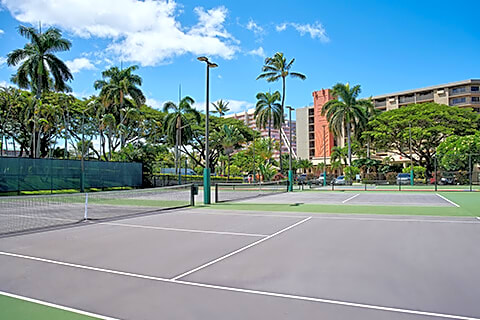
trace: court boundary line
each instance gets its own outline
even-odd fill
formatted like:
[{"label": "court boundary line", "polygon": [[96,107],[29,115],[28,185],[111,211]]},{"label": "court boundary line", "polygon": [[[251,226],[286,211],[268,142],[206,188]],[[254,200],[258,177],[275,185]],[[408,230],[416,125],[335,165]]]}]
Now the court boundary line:
[{"label": "court boundary line", "polygon": [[444,200],[448,202],[458,208],[461,208],[459,207],[461,206],[456,203],[443,196],[438,193],[434,193],[438,196]]},{"label": "court boundary line", "polygon": [[171,280],[177,280],[207,267],[228,258],[243,251],[259,244],[270,239],[291,229],[297,226],[306,222],[312,218],[308,217],[301,220],[274,233],[266,237],[254,242],[240,248],[236,250],[211,261],[197,267],[188,271],[171,278]]},{"label": "court boundary line", "polygon": [[104,225],[118,226],[125,227],[138,228],[156,230],[170,231],[179,232],[202,233],[208,234],[229,235],[236,236],[259,237],[266,237],[270,235],[262,234],[246,233],[236,232],[220,231],[206,230],[194,229],[176,228],[166,227],[152,226],[148,226],[133,224],[128,224],[108,222],[101,222],[97,224]]},{"label": "court boundary line", "polygon": [[61,305],[45,301],[32,298],[3,291],[0,291],[0,295],[20,300],[48,307],[74,313],[87,316],[104,320],[119,320],[119,319],[90,312],[82,310]]},{"label": "court boundary line", "polygon": [[424,311],[409,309],[389,307],[384,306],[351,302],[340,300],[327,299],[296,295],[279,293],[273,292],[239,288],[201,283],[181,280],[175,280],[153,276],[144,275],[108,269],[76,264],[37,257],[0,251],[0,255],[13,257],[53,264],[75,268],[100,272],[136,278],[189,286],[200,287],[219,290],[266,296],[296,300],[345,306],[358,308],[417,315],[428,316],[461,320],[480,320],[479,318]]},{"label": "court boundary line", "polygon": [[[299,218],[310,217],[313,219],[342,220],[349,220],[372,221],[382,221],[405,222],[421,222],[444,223],[474,224],[478,224],[474,221],[464,220],[440,220],[432,219],[394,218],[390,218],[360,217],[362,216],[356,217],[352,216],[348,217],[336,217],[320,216],[326,214],[336,214],[334,213],[306,212],[299,212],[298,211],[299,215],[283,215],[277,214],[245,213],[237,213],[215,212],[203,212],[200,214],[219,215],[251,216],[269,217],[280,218]],[[361,215],[364,213],[348,213],[344,215]],[[458,216],[461,218],[471,218],[471,216]],[[425,216],[428,217],[436,217],[440,218],[442,216]],[[235,210],[240,211],[247,212],[247,210]],[[476,218],[480,220],[480,216]],[[222,209],[215,209],[218,210],[224,210]],[[268,212],[273,212],[271,211],[265,211]]]},{"label": "court boundary line", "polygon": [[355,196],[349,197],[349,198],[342,201],[342,203],[345,203],[359,196],[361,194],[359,193],[357,194],[353,195]]}]

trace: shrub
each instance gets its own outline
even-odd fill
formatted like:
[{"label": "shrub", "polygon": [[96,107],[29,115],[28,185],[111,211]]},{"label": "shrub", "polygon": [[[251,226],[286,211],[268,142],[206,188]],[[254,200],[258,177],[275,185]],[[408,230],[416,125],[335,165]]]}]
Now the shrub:
[{"label": "shrub", "polygon": [[[418,166],[414,166],[413,168],[414,174],[414,178],[423,179],[425,179],[426,168],[424,167]],[[410,166],[408,167],[403,168],[402,172],[405,173],[410,173],[411,167],[410,169]]]},{"label": "shrub", "polygon": [[344,168],[344,170],[345,176],[348,181],[352,181],[356,179],[356,175],[360,173],[360,169],[358,167],[352,166],[348,166]]},{"label": "shrub", "polygon": [[362,182],[366,184],[367,183],[374,183],[377,179],[377,173],[375,172],[370,172],[372,173],[365,174],[364,178],[363,178]]},{"label": "shrub", "polygon": [[386,175],[386,179],[389,184],[396,184],[397,176],[398,174],[395,172],[388,172]]}]

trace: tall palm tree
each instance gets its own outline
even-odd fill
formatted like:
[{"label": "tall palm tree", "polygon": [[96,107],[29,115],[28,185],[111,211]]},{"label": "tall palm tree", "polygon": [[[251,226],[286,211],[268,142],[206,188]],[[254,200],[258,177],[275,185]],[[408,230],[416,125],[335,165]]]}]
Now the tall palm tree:
[{"label": "tall palm tree", "polygon": [[271,150],[271,130],[272,126],[277,129],[281,128],[282,120],[282,108],[281,104],[276,101],[280,101],[280,93],[281,92],[277,91],[272,94],[268,92],[263,93],[261,92],[256,95],[257,101],[255,110],[254,115],[256,122],[257,127],[264,129],[268,127],[269,146],[269,150]]},{"label": "tall palm tree", "polygon": [[216,113],[221,117],[225,115],[226,113],[230,111],[230,110],[228,107],[229,102],[228,101],[224,101],[221,99],[216,102],[213,102],[212,104],[215,109],[212,113]]},{"label": "tall palm tree", "polygon": [[352,161],[351,138],[352,130],[355,128],[363,127],[367,120],[366,113],[366,109],[370,107],[371,103],[369,100],[356,100],[361,91],[360,84],[352,87],[348,84],[337,83],[332,89],[332,94],[337,98],[329,101],[322,106],[322,115],[325,115],[329,123],[329,129],[334,132],[338,136],[342,136],[342,130],[347,134],[348,154],[348,164],[351,165]]},{"label": "tall palm tree", "polygon": [[241,143],[245,140],[243,136],[240,132],[238,128],[232,125],[227,125],[225,124],[222,128],[220,133],[222,137],[221,144],[223,148],[224,153],[226,154],[228,159],[227,162],[228,169],[227,170],[227,181],[230,177],[230,159],[235,147],[240,143]]},{"label": "tall palm tree", "polygon": [[[71,42],[63,38],[60,30],[56,28],[49,28],[45,33],[39,32],[31,27],[19,26],[18,30],[21,35],[31,41],[21,49],[16,49],[7,55],[7,65],[14,66],[20,65],[16,73],[12,78],[13,82],[23,89],[30,89],[35,92],[37,100],[39,99],[42,93],[47,90],[52,89],[56,91],[70,91],[66,82],[73,79],[71,72],[64,62],[53,53],[70,50],[71,46]],[[51,76],[53,76],[53,88],[49,85],[52,83]]]},{"label": "tall palm tree", "polygon": [[190,125],[188,125],[189,119],[188,121],[187,115],[193,116],[196,123],[200,123],[201,117],[200,113],[192,107],[195,102],[191,97],[187,96],[182,99],[178,105],[173,102],[166,102],[163,107],[163,112],[167,113],[164,119],[164,123],[167,140],[170,144],[175,145],[175,153],[178,167],[178,151],[181,145],[181,141],[184,139],[189,139],[192,135],[193,131]]},{"label": "tall palm tree", "polygon": [[313,167],[313,163],[310,160],[306,159],[300,159],[298,162],[298,167],[302,169],[304,174],[305,172],[306,174],[306,170]]},{"label": "tall palm tree", "polygon": [[146,99],[142,91],[138,87],[142,85],[142,79],[140,76],[133,74],[133,71],[137,70],[138,66],[134,65],[124,69],[120,69],[117,67],[112,67],[109,69],[102,72],[103,79],[95,81],[94,86],[96,90],[101,90],[100,95],[104,101],[105,104],[110,106],[113,110],[109,112],[117,115],[119,121],[118,125],[120,133],[121,147],[124,147],[125,143],[125,137],[123,128],[126,124],[127,116],[127,109],[133,106],[128,98],[131,98],[134,102],[137,108],[139,108],[145,103]]},{"label": "tall palm tree", "polygon": [[[29,89],[34,92],[37,100],[39,100],[43,92],[52,89],[59,92],[64,91],[69,92],[71,89],[66,82],[72,80],[73,76],[64,62],[53,53],[70,50],[71,46],[71,42],[63,38],[60,30],[56,28],[50,28],[44,33],[38,31],[31,27],[19,26],[18,30],[21,35],[31,41],[21,49],[15,49],[7,55],[7,65],[12,66],[19,66],[16,73],[12,76],[11,81],[23,89]],[[38,147],[36,141],[37,130],[36,125],[38,121],[33,120],[34,125],[32,132],[32,156],[36,158]]]},{"label": "tall palm tree", "polygon": [[[301,73],[290,71],[291,68],[295,60],[293,57],[287,64],[287,60],[282,53],[278,52],[272,57],[267,57],[262,68],[262,73],[255,79],[265,79],[269,82],[275,82],[281,79],[282,81],[282,100],[281,104],[282,116],[281,122],[283,126],[284,118],[285,101],[286,91],[286,77],[298,78],[302,80],[306,79],[305,75]],[[282,150],[281,126],[280,129],[280,159],[281,159]],[[280,170],[282,171],[282,164],[280,160]]]}]

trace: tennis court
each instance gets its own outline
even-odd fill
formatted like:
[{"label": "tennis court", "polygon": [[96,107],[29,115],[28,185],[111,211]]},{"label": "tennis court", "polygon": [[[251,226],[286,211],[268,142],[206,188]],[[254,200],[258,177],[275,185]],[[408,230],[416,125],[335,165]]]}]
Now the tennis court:
[{"label": "tennis court", "polygon": [[[428,319],[479,319],[480,271],[480,221],[473,217],[452,217],[328,214],[322,213],[225,210],[211,207],[190,207],[131,216],[121,214],[121,219],[86,220],[69,227],[0,238],[0,291],[82,311],[99,318],[130,319]],[[254,198],[259,201],[290,196],[286,193],[273,192],[270,196]],[[313,199],[316,193],[295,193],[299,195]]]}]

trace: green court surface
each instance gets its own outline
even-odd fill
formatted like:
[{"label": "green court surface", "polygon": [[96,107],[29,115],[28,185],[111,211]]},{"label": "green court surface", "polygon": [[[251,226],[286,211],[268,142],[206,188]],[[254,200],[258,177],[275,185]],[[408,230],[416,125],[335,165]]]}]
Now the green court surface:
[{"label": "green court surface", "polygon": [[11,297],[0,294],[0,302],[1,318],[11,320],[88,320],[99,319],[85,315],[40,304]]},{"label": "green court surface", "polygon": [[420,207],[416,206],[386,206],[335,204],[284,204],[262,203],[251,203],[233,202],[221,203],[209,206],[208,208],[228,210],[272,211],[320,213],[339,213],[362,214],[379,214],[402,215],[444,216],[480,216],[480,194],[476,192],[469,193],[443,192],[439,192],[439,194],[459,205],[459,207],[430,207],[424,206]]}]

